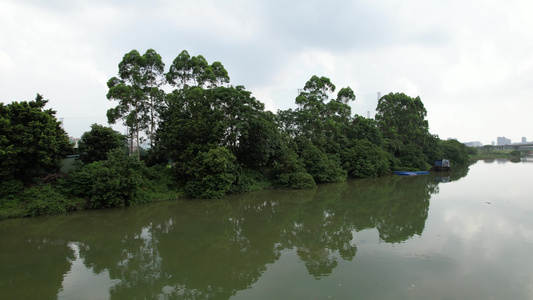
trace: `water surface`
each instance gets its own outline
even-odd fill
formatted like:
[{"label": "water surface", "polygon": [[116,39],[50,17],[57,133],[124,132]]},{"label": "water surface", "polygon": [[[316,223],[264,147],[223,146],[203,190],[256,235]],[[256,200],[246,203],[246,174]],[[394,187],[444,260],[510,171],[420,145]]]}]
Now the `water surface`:
[{"label": "water surface", "polygon": [[79,212],[65,215],[0,221],[0,299],[325,299],[533,299],[533,164],[530,158],[517,163],[498,160],[480,161],[466,169],[426,176],[389,176],[376,179],[350,180],[346,183],[321,185],[315,190],[293,191],[268,190],[229,197],[223,200],[169,202],[124,209]]}]

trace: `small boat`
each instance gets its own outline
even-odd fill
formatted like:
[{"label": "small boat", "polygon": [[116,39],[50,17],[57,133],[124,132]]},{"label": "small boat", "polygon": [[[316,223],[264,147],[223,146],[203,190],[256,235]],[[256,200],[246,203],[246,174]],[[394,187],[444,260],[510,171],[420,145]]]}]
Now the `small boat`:
[{"label": "small boat", "polygon": [[445,159],[440,159],[442,160],[436,160],[433,169],[436,171],[450,171],[451,169],[451,165],[449,160]]},{"label": "small boat", "polygon": [[423,175],[427,175],[431,173],[428,171],[394,171],[393,170],[394,174],[402,176],[410,176]]}]

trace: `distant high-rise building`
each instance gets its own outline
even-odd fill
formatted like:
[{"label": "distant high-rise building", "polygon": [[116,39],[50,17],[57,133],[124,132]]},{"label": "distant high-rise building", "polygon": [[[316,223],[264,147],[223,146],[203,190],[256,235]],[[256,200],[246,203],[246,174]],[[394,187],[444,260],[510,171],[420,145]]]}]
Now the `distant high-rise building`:
[{"label": "distant high-rise building", "polygon": [[466,145],[468,147],[480,147],[484,145],[479,141],[474,141],[472,142],[465,142],[464,145]]},{"label": "distant high-rise building", "polygon": [[509,145],[511,144],[511,140],[504,137],[497,137],[497,145]]},{"label": "distant high-rise building", "polygon": [[522,137],[522,143],[527,143],[527,141],[526,137]]}]

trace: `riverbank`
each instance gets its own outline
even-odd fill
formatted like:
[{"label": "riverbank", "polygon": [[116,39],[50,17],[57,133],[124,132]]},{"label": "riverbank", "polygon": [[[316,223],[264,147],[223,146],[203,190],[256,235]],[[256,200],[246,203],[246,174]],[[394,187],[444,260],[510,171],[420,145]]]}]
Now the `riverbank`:
[{"label": "riverbank", "polygon": [[[157,165],[148,167],[119,151],[114,151],[108,160],[79,166],[67,173],[52,174],[41,179],[29,186],[25,186],[19,181],[5,181],[0,183],[0,219],[30,217],[60,214],[73,211],[142,205],[148,203],[174,200],[187,197],[187,185],[176,181],[174,171],[168,166]],[[287,186],[275,182],[271,178],[267,178],[259,172],[240,170],[234,183],[225,193],[230,194],[238,194],[256,190],[273,188],[290,189],[298,189],[316,186],[313,177],[306,173],[312,185],[306,186],[295,184],[298,173],[287,179],[293,185]],[[207,189],[211,187],[203,181],[198,188]]]},{"label": "riverbank", "polygon": [[[4,196],[0,202],[0,219],[32,217],[47,215],[53,215],[76,211],[81,211],[89,209],[95,209],[87,198],[69,195],[63,192],[61,187],[55,186],[51,184],[39,184],[28,188],[26,188],[12,195]],[[185,193],[175,190],[157,191],[153,190],[149,190],[142,191],[136,196],[143,200],[141,204],[156,202],[176,200],[183,197]]]},{"label": "riverbank", "polygon": [[160,167],[143,167],[138,174],[129,174],[129,176],[121,176],[116,174],[112,177],[108,177],[104,174],[81,168],[76,172],[72,172],[68,174],[56,174],[42,178],[36,183],[30,186],[25,186],[19,181],[0,182],[0,219],[30,217],[60,214],[73,211],[139,205],[147,203],[173,200],[183,198],[185,194],[173,184],[172,173],[167,168]]},{"label": "riverbank", "polygon": [[473,161],[489,159],[495,159],[499,158],[508,159],[512,159],[518,157],[520,157],[524,155],[523,153],[519,151],[507,150],[492,150],[490,151],[478,151],[477,154],[473,155],[469,155],[469,161],[473,162]]}]

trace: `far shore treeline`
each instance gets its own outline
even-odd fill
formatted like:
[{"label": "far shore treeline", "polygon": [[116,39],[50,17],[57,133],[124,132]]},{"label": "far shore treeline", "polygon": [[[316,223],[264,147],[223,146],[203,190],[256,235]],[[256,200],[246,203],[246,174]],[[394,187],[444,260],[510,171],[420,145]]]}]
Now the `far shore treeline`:
[{"label": "far shore treeline", "polygon": [[[31,216],[57,213],[88,208],[127,206],[182,197],[193,198],[221,198],[229,194],[268,188],[300,189],[313,188],[320,183],[342,182],[349,178],[377,177],[395,170],[428,170],[436,159],[449,158],[454,166],[467,164],[470,149],[455,140],[442,140],[430,133],[426,110],[420,98],[413,98],[402,93],[391,93],[379,98],[375,120],[352,114],[349,103],[357,99],[351,87],[338,88],[326,77],[312,76],[295,99],[296,108],[271,112],[243,86],[230,84],[228,72],[220,62],[209,63],[202,55],[192,56],[186,51],[181,52],[167,69],[156,51],[150,49],[141,55],[136,49],[126,54],[118,66],[118,75],[109,80],[107,98],[118,105],[107,112],[109,124],[120,122],[128,128],[127,137],[106,126],[95,124],[81,137],[78,149],[73,149],[53,110],[44,108],[47,102],[39,93],[35,100],[0,104],[0,218]],[[60,173],[61,159],[72,154],[80,154],[72,171]],[[140,148],[144,138],[151,145],[146,151]]]}]

